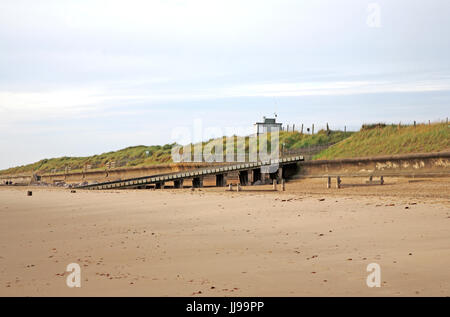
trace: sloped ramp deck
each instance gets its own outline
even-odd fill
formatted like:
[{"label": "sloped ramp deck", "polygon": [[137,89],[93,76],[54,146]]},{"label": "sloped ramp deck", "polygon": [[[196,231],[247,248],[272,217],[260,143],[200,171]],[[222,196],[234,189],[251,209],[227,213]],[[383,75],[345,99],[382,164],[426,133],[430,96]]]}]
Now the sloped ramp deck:
[{"label": "sloped ramp deck", "polygon": [[197,169],[197,170],[155,175],[128,179],[117,181],[106,182],[86,185],[78,186],[75,188],[84,189],[96,190],[117,189],[130,188],[148,185],[164,183],[170,181],[176,181],[211,175],[216,175],[231,172],[237,172],[252,169],[257,169],[266,166],[277,165],[281,166],[296,163],[304,160],[304,156],[296,156],[292,157],[283,158],[261,162],[243,163],[218,167]]}]

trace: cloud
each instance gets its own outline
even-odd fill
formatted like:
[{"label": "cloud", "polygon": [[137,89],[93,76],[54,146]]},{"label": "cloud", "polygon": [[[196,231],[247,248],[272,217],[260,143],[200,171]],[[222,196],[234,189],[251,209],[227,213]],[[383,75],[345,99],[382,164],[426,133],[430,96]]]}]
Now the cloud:
[{"label": "cloud", "polygon": [[230,85],[223,87],[193,88],[188,91],[180,87],[166,87],[164,83],[156,88],[152,88],[150,94],[142,82],[137,82],[138,89],[128,83],[122,90],[119,85],[112,88],[83,88],[68,90],[58,90],[43,92],[20,92],[0,91],[0,123],[41,118],[54,118],[70,116],[84,116],[97,115],[108,109],[114,109],[118,113],[136,112],[135,108],[128,110],[126,105],[143,106],[147,107],[161,102],[166,103],[197,100],[214,100],[226,98],[253,97],[291,97],[314,96],[332,96],[372,94],[430,92],[437,91],[450,91],[450,81],[447,77],[440,79],[399,81],[383,81],[371,80],[307,82],[269,83],[259,83],[235,85]]},{"label": "cloud", "polygon": [[62,90],[43,92],[22,92],[0,91],[0,113],[2,114],[0,118],[0,123],[9,122],[20,120],[38,119],[44,117],[51,118],[75,115],[94,111],[98,111],[105,100],[106,96],[103,92],[90,89],[78,89],[76,90]]},{"label": "cloud", "polygon": [[374,94],[387,93],[410,93],[419,92],[442,91],[450,90],[450,80],[430,80],[428,81],[409,81],[405,82],[385,81],[343,81],[310,83],[306,82],[300,83],[273,83],[249,85],[245,85],[232,88],[226,91],[226,94],[233,97],[269,97],[276,96],[281,97],[304,96],[319,96],[342,95]]}]

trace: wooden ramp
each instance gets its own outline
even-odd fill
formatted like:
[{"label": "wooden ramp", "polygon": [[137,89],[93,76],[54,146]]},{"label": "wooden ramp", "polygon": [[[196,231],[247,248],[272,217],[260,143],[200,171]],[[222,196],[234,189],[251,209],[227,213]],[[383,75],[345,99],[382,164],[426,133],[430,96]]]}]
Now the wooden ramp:
[{"label": "wooden ramp", "polygon": [[272,166],[281,167],[285,165],[294,164],[304,160],[304,156],[295,156],[291,157],[283,158],[261,162],[243,163],[218,167],[205,168],[189,171],[180,172],[156,175],[142,177],[115,181],[77,186],[76,188],[82,189],[99,190],[114,189],[133,188],[144,187],[148,185],[162,186],[165,182],[173,181],[174,183],[183,181],[185,179],[198,179],[210,175],[217,175],[226,174],[230,172],[236,172],[261,168],[267,166]]}]

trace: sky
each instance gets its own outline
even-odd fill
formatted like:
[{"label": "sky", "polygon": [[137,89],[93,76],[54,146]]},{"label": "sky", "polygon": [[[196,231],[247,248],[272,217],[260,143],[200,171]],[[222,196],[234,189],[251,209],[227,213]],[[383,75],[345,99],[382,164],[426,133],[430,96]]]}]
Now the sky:
[{"label": "sky", "polygon": [[[450,107],[450,0],[391,0],[375,1],[353,0],[316,0],[312,1],[262,0],[190,0],[138,1],[62,0],[48,1],[0,0],[0,169],[34,162],[43,158],[92,155],[136,145],[154,145],[208,138],[216,134],[251,133],[254,123],[277,113],[279,121],[285,124],[323,127],[328,123],[331,129],[357,130],[365,122],[401,122],[446,120]],[[200,133],[194,131],[201,123]]]}]

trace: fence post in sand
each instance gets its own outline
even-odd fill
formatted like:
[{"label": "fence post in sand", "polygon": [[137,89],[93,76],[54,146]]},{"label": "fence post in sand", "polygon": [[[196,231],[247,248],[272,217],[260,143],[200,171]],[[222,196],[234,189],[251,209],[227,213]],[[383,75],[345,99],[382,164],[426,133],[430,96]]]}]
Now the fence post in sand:
[{"label": "fence post in sand", "polygon": [[336,188],[339,188],[337,189],[341,188],[341,179],[339,175],[337,178],[337,181]]},{"label": "fence post in sand", "polygon": [[331,187],[331,178],[329,175],[327,178],[327,188],[330,189]]},{"label": "fence post in sand", "polygon": [[285,179],[282,179],[282,191],[285,191],[286,190],[286,186]]},{"label": "fence post in sand", "polygon": [[275,178],[273,181],[273,190],[275,190],[276,192],[277,188],[277,181]]}]

